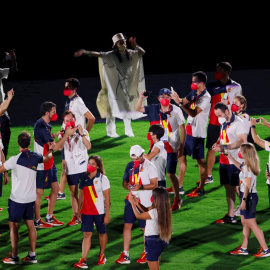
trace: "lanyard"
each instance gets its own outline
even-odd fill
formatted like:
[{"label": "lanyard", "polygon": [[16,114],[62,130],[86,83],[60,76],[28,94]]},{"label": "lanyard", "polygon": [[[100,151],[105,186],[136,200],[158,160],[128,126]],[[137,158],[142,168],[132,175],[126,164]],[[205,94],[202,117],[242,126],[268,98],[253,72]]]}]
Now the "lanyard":
[{"label": "lanyard", "polygon": [[140,182],[139,181],[138,179],[140,179],[139,175],[140,173],[141,172],[143,171],[143,167],[145,159],[144,161],[143,159],[143,161],[139,166],[139,173],[137,174],[135,174],[135,166],[133,166],[132,174],[131,183],[133,185]]}]

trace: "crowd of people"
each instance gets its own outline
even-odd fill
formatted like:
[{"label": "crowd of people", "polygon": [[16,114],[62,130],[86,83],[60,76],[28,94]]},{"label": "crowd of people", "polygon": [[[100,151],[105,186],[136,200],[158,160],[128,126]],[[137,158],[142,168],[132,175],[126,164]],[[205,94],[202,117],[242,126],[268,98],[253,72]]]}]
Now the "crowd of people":
[{"label": "crowd of people", "polygon": [[[246,111],[247,103],[240,84],[231,79],[232,65],[228,62],[220,62],[216,64],[215,82],[208,82],[206,72],[198,71],[192,73],[190,91],[184,98],[178,95],[181,89],[161,88],[158,93],[157,104],[147,104],[148,93],[145,86],[142,57],[145,53],[144,49],[137,45],[136,38],[132,37],[128,39],[132,49],[127,48],[127,39],[121,32],[112,37],[113,45],[112,50],[107,52],[88,51],[81,49],[74,53],[74,57],[85,55],[97,57],[102,88],[97,97],[97,106],[101,117],[106,119],[107,136],[114,138],[119,137],[116,131],[115,118],[123,119],[126,136],[134,137],[134,131],[131,126],[131,120],[147,116],[151,125],[147,134],[149,142],[148,154],[140,145],[132,145],[130,149],[131,161],[127,164],[123,174],[123,188],[129,191],[125,199],[123,225],[123,249],[115,264],[130,264],[129,250],[132,237],[132,227],[136,220],[143,232],[142,253],[137,263],[148,263],[149,269],[159,269],[161,253],[169,244],[172,232],[172,212],[180,209],[183,203],[185,173],[188,165],[187,156],[191,156],[198,163],[198,179],[195,190],[186,195],[191,198],[206,195],[205,186],[214,182],[212,173],[217,151],[219,154],[219,168],[220,184],[225,188],[227,211],[223,218],[215,220],[217,224],[237,223],[237,216],[241,216],[243,228],[243,242],[237,249],[229,253],[233,255],[248,255],[248,241],[252,229],[261,247],[254,257],[266,257],[270,255],[264,236],[256,221],[256,206],[258,202],[256,183],[260,168],[259,160],[255,147],[257,145],[270,152],[269,142],[262,139],[256,133],[257,120],[250,117]],[[102,265],[106,263],[105,251],[108,240],[106,225],[110,222],[110,181],[106,175],[102,157],[95,155],[87,156],[92,146],[89,134],[95,122],[95,117],[87,107],[78,93],[80,83],[77,78],[66,78],[63,94],[67,97],[61,130],[53,135],[50,123],[58,119],[56,104],[50,101],[43,102],[40,107],[40,117],[34,124],[34,151],[29,150],[31,135],[25,130],[18,137],[19,154],[6,159],[10,134],[7,109],[15,93],[13,89],[9,90],[6,99],[1,79],[7,79],[8,75],[18,70],[15,52],[11,50],[2,61],[11,63],[11,67],[0,69],[0,115],[1,119],[0,156],[0,198],[2,194],[2,185],[9,182],[8,171],[11,170],[12,187],[8,203],[9,223],[12,252],[2,262],[10,264],[20,264],[18,253],[18,224],[23,219],[27,226],[30,246],[28,254],[21,260],[27,263],[37,263],[36,249],[37,235],[36,229],[65,225],[54,216],[54,207],[58,199],[65,199],[65,188],[67,183],[70,191],[72,216],[68,226],[80,225],[83,233],[82,248],[82,256],[78,263],[73,264],[75,268],[88,268],[87,260],[94,226],[96,226],[99,236],[100,252],[97,264]],[[42,218],[40,213],[41,201],[45,189],[50,189],[46,218]],[[57,150],[61,151],[62,163],[61,177],[59,182],[53,154]],[[265,175],[270,193],[270,171],[266,171]],[[270,127],[269,123],[262,117],[260,124]],[[174,202],[170,205],[169,194],[174,194]],[[236,208],[236,198],[240,202]],[[183,113],[187,114],[186,120]],[[167,175],[170,185],[166,180]]]}]

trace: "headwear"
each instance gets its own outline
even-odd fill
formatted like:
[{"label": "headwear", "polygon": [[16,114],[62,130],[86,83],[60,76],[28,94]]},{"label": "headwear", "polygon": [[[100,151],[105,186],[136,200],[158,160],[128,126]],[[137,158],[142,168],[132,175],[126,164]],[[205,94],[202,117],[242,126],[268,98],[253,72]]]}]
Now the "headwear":
[{"label": "headwear", "polygon": [[171,91],[167,88],[162,88],[159,92],[159,96],[165,94],[169,95],[170,97],[171,95]]},{"label": "headwear", "polygon": [[118,41],[122,40],[126,40],[126,39],[122,33],[119,33],[115,34],[112,38],[113,44],[113,48],[115,46]]},{"label": "headwear", "polygon": [[136,155],[134,156],[139,157],[146,151],[140,147],[142,146],[137,145],[133,145],[130,149],[130,157],[133,158],[132,155]]}]

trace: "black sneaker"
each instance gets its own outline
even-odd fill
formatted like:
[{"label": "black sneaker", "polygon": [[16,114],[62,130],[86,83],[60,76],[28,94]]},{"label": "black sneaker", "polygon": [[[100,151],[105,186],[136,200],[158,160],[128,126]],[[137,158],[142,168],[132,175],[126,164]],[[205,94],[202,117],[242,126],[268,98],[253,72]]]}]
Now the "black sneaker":
[{"label": "black sneaker", "polygon": [[61,200],[66,199],[65,193],[59,194],[61,193],[58,193],[57,198],[57,200]]},{"label": "black sneaker", "polygon": [[232,217],[227,214],[221,219],[217,220],[216,219],[216,223],[222,224],[225,223],[230,223],[228,224],[236,223],[237,221],[237,220],[236,216],[234,216]]},{"label": "black sneaker", "polygon": [[23,262],[32,263],[37,263],[37,259],[36,256],[30,256],[29,254],[24,258],[22,260]]}]

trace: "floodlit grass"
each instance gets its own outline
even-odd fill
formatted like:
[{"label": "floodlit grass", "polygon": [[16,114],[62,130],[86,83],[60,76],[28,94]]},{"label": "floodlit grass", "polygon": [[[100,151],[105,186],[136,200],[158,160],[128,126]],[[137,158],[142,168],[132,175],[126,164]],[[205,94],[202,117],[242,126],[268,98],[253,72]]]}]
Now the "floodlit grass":
[{"label": "floodlit grass", "polygon": [[[189,198],[184,195],[182,208],[178,211],[173,212],[173,235],[168,249],[162,253],[160,269],[261,269],[267,267],[270,259],[264,258],[256,258],[251,256],[259,250],[259,244],[252,232],[248,248],[250,255],[246,256],[233,256],[228,253],[242,243],[242,226],[239,217],[237,224],[215,224],[215,220],[223,217],[227,212],[227,207],[224,188],[219,184],[218,157],[213,172],[214,183],[205,186],[206,195],[198,198]],[[131,264],[126,266],[114,264],[123,248],[122,233],[123,225],[124,199],[127,192],[122,186],[122,179],[126,164],[130,161],[129,152],[130,147],[135,144],[141,145],[147,152],[149,148],[149,142],[146,137],[149,126],[149,121],[133,121],[132,125],[135,137],[131,138],[124,135],[124,127],[123,122],[116,122],[119,138],[110,138],[106,136],[106,128],[104,123],[96,123],[90,133],[92,147],[89,151],[89,155],[96,154],[101,156],[104,162],[106,173],[111,183],[111,221],[107,227],[108,233],[108,242],[106,250],[107,263],[103,266],[97,266],[99,251],[98,235],[95,229],[92,239],[92,246],[88,256],[89,269],[148,269],[147,264],[141,265],[136,262],[143,250],[143,233],[135,224],[132,233],[132,239],[130,249]],[[72,219],[72,212],[68,185],[65,191],[67,199],[57,201],[54,213],[57,219],[66,223],[63,227],[56,227],[49,229],[37,229],[38,237],[36,250],[38,261],[37,265],[24,266],[23,269],[72,269],[74,264],[81,258],[81,247],[83,235],[80,229],[80,225],[71,227],[65,226]],[[264,174],[266,163],[268,159],[268,152],[258,147],[262,170],[258,178],[257,187],[259,197],[257,221],[264,233],[268,244],[270,231],[268,191]],[[0,255],[1,261],[11,250],[8,222],[7,202],[10,194],[12,178],[10,183],[3,187],[3,195],[0,199],[0,206],[5,209],[0,214]],[[184,181],[184,187],[186,194],[193,190],[199,177],[198,168],[195,161],[187,156],[187,170]],[[19,230],[20,237],[19,244],[19,258],[25,257],[29,249],[27,229],[22,221]],[[26,130],[33,134],[33,127],[13,127],[8,156],[18,154],[17,137],[21,131]],[[270,141],[270,129],[257,125],[257,131],[260,137]],[[61,171],[61,155],[59,151],[54,153],[59,179]],[[47,202],[43,197],[41,208],[41,214],[44,219],[47,211]],[[18,269],[23,266],[8,266],[0,261],[0,269],[8,268]],[[52,132],[59,130],[61,126],[53,126]],[[49,195],[49,190],[45,190],[44,196]],[[269,122],[270,116],[264,116]],[[170,186],[169,179],[166,186]],[[30,147],[33,151],[33,142]],[[174,195],[170,195],[172,201]]]}]

